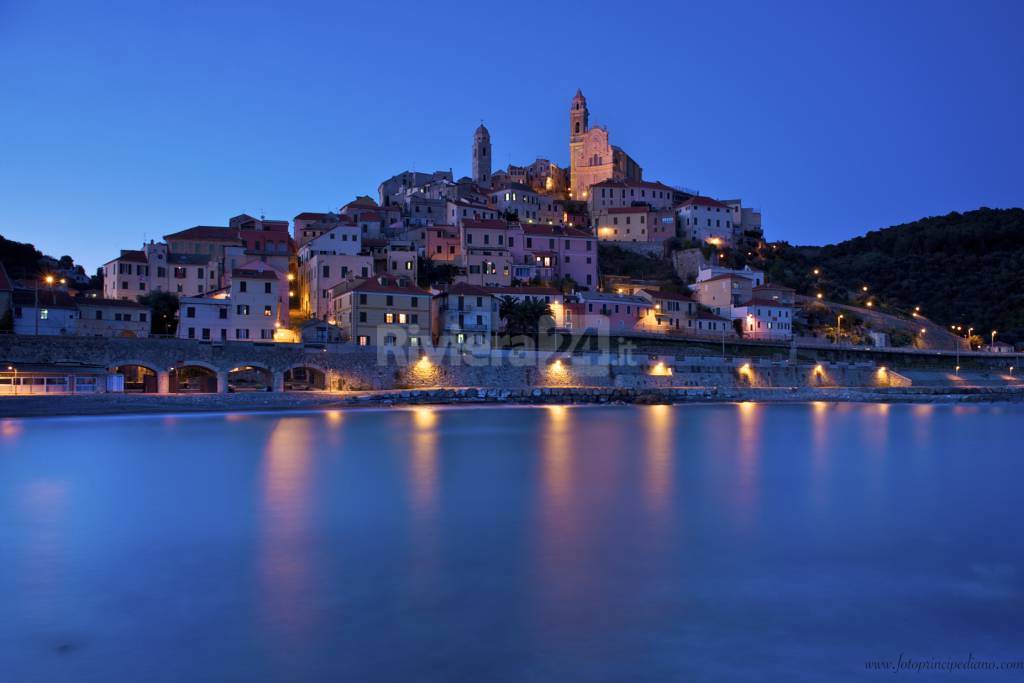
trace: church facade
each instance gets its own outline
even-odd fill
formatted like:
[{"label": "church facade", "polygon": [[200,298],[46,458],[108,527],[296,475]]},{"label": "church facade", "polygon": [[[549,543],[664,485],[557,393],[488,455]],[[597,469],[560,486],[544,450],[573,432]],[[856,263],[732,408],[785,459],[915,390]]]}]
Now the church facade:
[{"label": "church facade", "polygon": [[610,144],[607,129],[601,126],[589,127],[589,114],[586,99],[579,89],[572,101],[570,111],[570,198],[581,201],[587,201],[591,186],[607,180],[629,180],[638,181],[642,179],[642,168],[622,149]]}]

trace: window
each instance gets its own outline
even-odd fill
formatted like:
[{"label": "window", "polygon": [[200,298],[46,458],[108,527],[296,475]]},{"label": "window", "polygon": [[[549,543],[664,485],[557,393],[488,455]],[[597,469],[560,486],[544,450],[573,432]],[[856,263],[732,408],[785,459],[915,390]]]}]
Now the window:
[{"label": "window", "polygon": [[195,307],[186,307],[186,317],[189,318],[195,318],[195,311],[196,311]]},{"label": "window", "polygon": [[189,329],[188,327],[188,338],[191,339],[195,339],[195,329],[194,327],[190,327]]},{"label": "window", "polygon": [[367,299],[366,294],[360,294],[359,297],[359,304],[365,305],[367,303]]},{"label": "window", "polygon": [[399,313],[398,316],[398,322],[401,324],[406,324],[407,322],[407,315],[404,313]]},{"label": "window", "polygon": [[210,329],[208,328],[204,328],[202,329],[201,338],[204,340],[209,340],[210,338]]},{"label": "window", "polygon": [[385,322],[388,324],[392,324],[394,321],[394,314],[392,313],[386,313],[385,316]]},{"label": "window", "polygon": [[392,306],[393,304],[393,296],[391,295],[387,295],[386,298],[386,305],[388,306]]},{"label": "window", "polygon": [[236,328],[236,339],[249,339],[249,330],[244,328]]},{"label": "window", "polygon": [[228,312],[227,308],[220,308],[218,312],[219,312],[219,319],[227,319],[228,315],[227,316]]},{"label": "window", "polygon": [[147,322],[148,317],[148,313],[140,313],[139,317],[139,321],[142,322]]},{"label": "window", "polygon": [[247,292],[247,281],[241,280],[239,283],[239,291],[245,293],[243,292]]},{"label": "window", "polygon": [[236,313],[239,315],[249,315],[249,305],[245,304],[239,304],[236,308]]},{"label": "window", "polygon": [[269,305],[265,305],[263,315],[266,317],[270,317],[272,314],[272,307]]},{"label": "window", "polygon": [[360,311],[359,314],[359,322],[364,323],[367,321],[367,315],[365,311]]},{"label": "window", "polygon": [[103,311],[99,309],[95,311],[95,319],[98,320],[102,320],[103,318]]},{"label": "window", "polygon": [[271,294],[272,292],[272,284],[271,282],[267,282],[266,281],[264,290],[266,294]]},{"label": "window", "polygon": [[358,336],[358,345],[364,347],[369,345],[369,337],[364,335]]}]

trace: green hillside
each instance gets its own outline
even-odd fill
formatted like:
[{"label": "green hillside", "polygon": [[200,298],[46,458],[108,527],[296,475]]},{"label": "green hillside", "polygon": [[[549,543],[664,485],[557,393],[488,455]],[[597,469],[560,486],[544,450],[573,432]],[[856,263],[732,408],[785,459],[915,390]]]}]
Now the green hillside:
[{"label": "green hillside", "polygon": [[821,291],[830,300],[863,302],[870,296],[878,308],[911,311],[916,307],[936,322],[974,327],[987,343],[990,330],[997,330],[1002,341],[1024,341],[1024,208],[997,210],[983,208],[973,211],[929,218],[868,233],[861,237],[825,247],[796,247],[781,243],[765,248],[753,263],[766,269],[771,281],[784,283],[811,296]]}]

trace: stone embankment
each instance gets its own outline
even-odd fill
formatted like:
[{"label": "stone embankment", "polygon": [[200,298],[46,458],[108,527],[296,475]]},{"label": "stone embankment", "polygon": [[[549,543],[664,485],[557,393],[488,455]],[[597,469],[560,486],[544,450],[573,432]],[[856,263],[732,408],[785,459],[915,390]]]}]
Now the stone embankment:
[{"label": "stone embankment", "polygon": [[489,404],[502,405],[587,404],[662,404],[716,402],[812,402],[944,403],[1017,402],[1024,400],[1024,389],[1008,387],[963,388],[951,389],[935,387],[915,388],[748,388],[732,387],[634,388],[581,386],[577,387],[515,388],[499,389],[471,387],[352,392],[304,392],[173,395],[103,394],[88,396],[54,395],[50,396],[0,397],[0,417],[43,417],[47,416],[262,411],[318,410],[415,405],[454,405]]}]

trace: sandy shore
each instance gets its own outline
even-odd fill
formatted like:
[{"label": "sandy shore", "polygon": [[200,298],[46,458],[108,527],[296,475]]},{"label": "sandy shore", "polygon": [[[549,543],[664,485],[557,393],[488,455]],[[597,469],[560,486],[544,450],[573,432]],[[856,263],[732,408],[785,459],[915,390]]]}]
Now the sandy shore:
[{"label": "sandy shore", "polygon": [[801,388],[728,388],[724,387],[653,389],[634,390],[603,387],[496,389],[470,387],[445,389],[419,389],[364,392],[299,392],[175,395],[103,394],[84,396],[52,395],[48,396],[0,397],[0,417],[24,417],[164,413],[308,410],[378,406],[472,404],[635,403],[635,404],[740,401],[773,402],[920,402],[924,403],[1011,402],[1024,400],[1024,389],[995,387],[969,388],[924,387],[920,388],[845,388],[823,389]]}]

